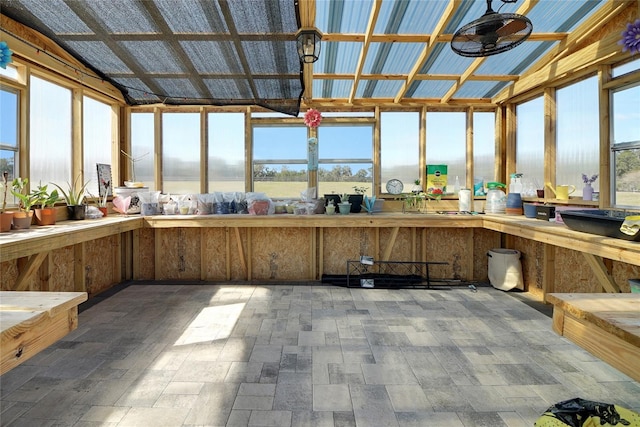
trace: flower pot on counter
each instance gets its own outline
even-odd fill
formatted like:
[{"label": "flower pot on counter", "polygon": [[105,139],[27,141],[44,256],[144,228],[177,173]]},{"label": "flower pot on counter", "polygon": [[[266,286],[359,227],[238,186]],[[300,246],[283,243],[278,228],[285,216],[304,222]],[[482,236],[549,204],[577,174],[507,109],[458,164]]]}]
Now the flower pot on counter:
[{"label": "flower pot on counter", "polygon": [[72,220],[84,220],[85,218],[85,212],[86,206],[84,205],[75,205],[71,206],[67,206],[67,210],[69,219]]},{"label": "flower pot on counter", "polygon": [[360,213],[362,209],[363,197],[363,195],[359,194],[348,195],[348,200],[351,204],[351,212],[354,213]]},{"label": "flower pot on counter", "polygon": [[104,218],[105,217],[106,217],[108,212],[108,208],[106,207],[98,207],[99,211],[102,212]]},{"label": "flower pot on counter", "polygon": [[340,214],[344,215],[348,215],[351,211],[351,207],[352,207],[351,203],[344,203],[342,202],[338,204],[339,212]]},{"label": "flower pot on counter", "polygon": [[56,222],[56,212],[55,208],[44,208],[40,209],[34,209],[35,216],[37,225],[43,226],[50,225],[54,225]]},{"label": "flower pot on counter", "polygon": [[13,217],[13,212],[5,212],[0,214],[0,232],[6,232],[11,230],[11,228]]},{"label": "flower pot on counter", "polygon": [[29,229],[31,225],[33,216],[33,211],[26,212],[22,211],[18,211],[13,213],[13,229]]}]

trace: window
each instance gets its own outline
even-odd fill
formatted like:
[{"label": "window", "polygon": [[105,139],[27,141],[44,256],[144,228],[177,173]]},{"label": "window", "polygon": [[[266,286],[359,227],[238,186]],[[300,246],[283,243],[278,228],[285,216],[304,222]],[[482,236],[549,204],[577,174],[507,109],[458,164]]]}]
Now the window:
[{"label": "window", "polygon": [[636,207],[640,206],[640,125],[640,104],[638,100],[640,96],[640,83],[612,91],[611,114],[612,133],[613,167],[612,181],[614,189],[612,201],[614,205],[623,207],[627,206]]},{"label": "window", "polygon": [[[495,113],[491,112],[473,112],[473,151],[474,187],[482,182],[484,183],[494,181],[495,173]],[[460,184],[464,186],[463,182]]]},{"label": "window", "polygon": [[523,183],[527,189],[526,181],[532,180],[537,189],[542,189],[544,185],[544,131],[545,127],[544,118],[544,104],[543,97],[539,97],[516,106],[516,171],[507,171],[510,173],[517,172],[523,174]]},{"label": "window", "polygon": [[307,189],[308,178],[307,173],[307,128],[302,125],[291,125],[287,126],[273,125],[253,125],[253,191],[266,193],[270,197],[282,198],[291,197],[299,197],[300,193]]},{"label": "window", "polygon": [[426,161],[427,165],[447,165],[447,192],[452,192],[456,177],[462,187],[466,179],[466,122],[465,113],[461,112],[428,112],[426,122]]},{"label": "window", "polygon": [[67,183],[71,183],[76,177],[72,177],[72,101],[71,90],[60,86],[35,76],[31,76],[30,81],[30,181],[32,188],[41,182],[43,185],[52,182],[57,184],[66,189]]},{"label": "window", "polygon": [[414,181],[422,176],[419,167],[419,112],[384,112],[380,114],[381,128],[381,192],[386,193],[386,182],[394,178],[403,182],[404,192],[409,192],[414,184]]},{"label": "window", "polygon": [[209,123],[208,130],[208,142],[209,146],[208,161],[209,192],[220,191],[224,192],[231,191],[245,192],[245,153],[244,130],[245,122],[243,113],[209,113],[208,118]]},{"label": "window", "polygon": [[85,181],[89,181],[87,188],[87,192],[96,197],[99,195],[96,163],[108,164],[112,164],[112,158],[111,146],[112,140],[112,111],[110,105],[95,100],[86,96],[83,99],[83,115],[84,173],[84,177]]},{"label": "window", "polygon": [[[583,172],[590,176],[599,173],[599,123],[598,80],[596,76],[560,89],[556,90],[556,107],[557,111],[556,126],[557,135],[556,148],[556,184],[574,185],[577,189],[573,196],[581,197],[584,185],[581,177]],[[599,191],[599,179],[592,184],[594,191]]]},{"label": "window", "polygon": [[186,193],[197,194],[201,193],[200,186],[200,113],[163,113],[162,122],[162,167],[163,177],[162,192],[167,193]]},{"label": "window", "polygon": [[318,179],[318,195],[337,193],[341,194],[348,193],[353,195],[356,187],[363,187],[367,190],[363,193],[371,196],[373,192],[372,183],[373,173],[373,123],[324,124],[318,128],[318,152],[319,156]]},{"label": "window", "polygon": [[131,113],[131,153],[126,153],[130,155],[132,160],[129,160],[129,167],[133,166],[132,175],[125,174],[130,181],[142,182],[151,191],[155,191],[154,172],[154,113]]},{"label": "window", "polygon": [[[19,151],[19,98],[20,92],[4,86],[0,91],[0,173],[8,172],[8,182],[12,181],[19,173],[18,168],[19,163],[18,159]],[[9,201],[12,198],[8,197]]]}]

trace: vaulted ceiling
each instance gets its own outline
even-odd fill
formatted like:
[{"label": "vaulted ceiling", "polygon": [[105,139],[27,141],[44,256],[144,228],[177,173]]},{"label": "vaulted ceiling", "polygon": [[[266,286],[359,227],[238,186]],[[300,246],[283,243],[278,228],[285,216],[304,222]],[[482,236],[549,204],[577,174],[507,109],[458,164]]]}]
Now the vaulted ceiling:
[{"label": "vaulted ceiling", "polygon": [[[458,28],[482,16],[489,5],[484,0],[88,0],[0,0],[0,11],[5,15],[49,37],[96,73],[119,88],[127,102],[133,105],[161,103],[170,104],[259,105],[295,116],[299,112],[301,95],[305,104],[329,107],[333,105],[350,106],[427,104],[446,105],[490,105],[524,75],[533,73],[564,57],[637,0],[509,0],[493,0],[492,8],[501,13],[517,13],[527,16],[533,22],[533,33],[525,42],[512,50],[489,57],[471,58],[459,56],[450,49],[451,38]],[[323,34],[320,57],[316,63],[301,65],[296,52],[295,33],[301,27],[318,27]]]}]

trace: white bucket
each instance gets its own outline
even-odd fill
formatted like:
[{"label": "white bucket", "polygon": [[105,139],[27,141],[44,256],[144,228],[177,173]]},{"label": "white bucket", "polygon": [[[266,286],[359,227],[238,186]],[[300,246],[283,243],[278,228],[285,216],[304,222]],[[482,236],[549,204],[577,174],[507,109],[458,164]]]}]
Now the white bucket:
[{"label": "white bucket", "polygon": [[505,291],[508,291],[514,288],[524,289],[522,269],[520,259],[521,255],[519,251],[511,249],[506,249],[498,248],[490,250],[487,254],[489,258],[488,265],[488,275],[490,283],[494,288]]}]

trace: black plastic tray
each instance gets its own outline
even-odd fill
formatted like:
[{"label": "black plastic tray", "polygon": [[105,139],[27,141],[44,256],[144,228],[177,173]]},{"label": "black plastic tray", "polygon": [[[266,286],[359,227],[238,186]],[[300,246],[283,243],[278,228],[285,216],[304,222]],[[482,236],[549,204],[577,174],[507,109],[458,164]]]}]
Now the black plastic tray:
[{"label": "black plastic tray", "polygon": [[639,213],[608,210],[572,210],[568,211],[561,211],[560,214],[565,225],[572,230],[630,241],[640,241],[640,231],[632,236],[621,232],[620,227],[624,221],[624,215],[636,215]]}]

